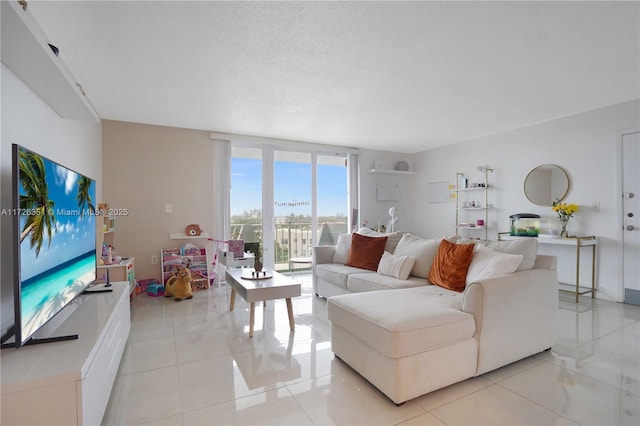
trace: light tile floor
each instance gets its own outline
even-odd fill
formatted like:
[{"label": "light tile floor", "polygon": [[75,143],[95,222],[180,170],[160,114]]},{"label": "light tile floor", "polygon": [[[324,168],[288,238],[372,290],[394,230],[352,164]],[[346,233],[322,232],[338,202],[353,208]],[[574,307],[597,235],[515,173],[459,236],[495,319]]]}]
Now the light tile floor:
[{"label": "light tile floor", "polygon": [[258,425],[357,425],[640,425],[640,307],[581,297],[580,304],[573,303],[571,295],[559,293],[558,343],[549,351],[538,354],[484,375],[464,381],[396,406],[374,387],[333,355],[330,345],[330,327],[326,313],[326,301],[309,293],[310,275],[295,277],[303,281],[303,294],[293,302],[296,330],[290,333],[285,300],[268,302],[266,309],[257,304],[255,337],[248,338],[249,305],[238,297],[233,313],[228,310],[230,291],[224,286],[194,293],[194,299],[182,302],[139,295],[133,303],[131,333],[103,422],[107,425],[210,425],[217,424]]}]

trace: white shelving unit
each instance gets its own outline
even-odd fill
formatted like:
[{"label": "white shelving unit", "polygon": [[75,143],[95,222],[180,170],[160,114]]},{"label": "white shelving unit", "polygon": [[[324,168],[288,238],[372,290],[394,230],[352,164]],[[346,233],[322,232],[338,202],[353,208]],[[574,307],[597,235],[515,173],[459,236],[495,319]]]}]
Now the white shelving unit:
[{"label": "white shelving unit", "polygon": [[[490,206],[488,198],[489,185],[488,180],[488,173],[493,170],[486,167],[484,169],[484,179],[483,186],[458,188],[454,189],[456,202],[455,211],[455,232],[459,235],[461,230],[465,231],[465,236],[471,238],[479,238],[484,232],[484,241],[488,241],[488,231],[490,227],[488,220]],[[467,182],[464,173],[456,173],[456,186],[460,185],[461,180]],[[464,203],[478,203],[478,206],[470,205],[468,206]],[[482,220],[482,224],[478,224],[478,220]]]}]

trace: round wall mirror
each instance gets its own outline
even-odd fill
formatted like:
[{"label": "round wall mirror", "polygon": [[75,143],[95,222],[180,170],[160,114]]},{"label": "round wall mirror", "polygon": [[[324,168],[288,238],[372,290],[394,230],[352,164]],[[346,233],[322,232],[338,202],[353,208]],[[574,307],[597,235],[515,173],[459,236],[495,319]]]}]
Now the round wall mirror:
[{"label": "round wall mirror", "polygon": [[524,191],[528,200],[537,205],[544,206],[551,206],[555,199],[562,201],[568,193],[570,183],[568,174],[564,169],[556,165],[546,164],[537,167],[530,171],[526,177],[524,183]]}]

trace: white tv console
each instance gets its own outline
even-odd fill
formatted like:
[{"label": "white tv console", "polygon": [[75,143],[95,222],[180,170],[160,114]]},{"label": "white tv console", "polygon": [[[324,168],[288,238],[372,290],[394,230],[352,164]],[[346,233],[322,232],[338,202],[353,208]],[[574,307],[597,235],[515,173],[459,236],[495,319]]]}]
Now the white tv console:
[{"label": "white tv console", "polygon": [[65,318],[51,335],[79,334],[79,339],[26,346],[16,349],[3,349],[1,353],[1,390],[2,398],[1,423],[9,425],[34,424],[97,425],[101,423],[130,330],[129,282],[118,282],[112,284],[113,292],[81,295],[59,313],[52,321],[60,317]]}]

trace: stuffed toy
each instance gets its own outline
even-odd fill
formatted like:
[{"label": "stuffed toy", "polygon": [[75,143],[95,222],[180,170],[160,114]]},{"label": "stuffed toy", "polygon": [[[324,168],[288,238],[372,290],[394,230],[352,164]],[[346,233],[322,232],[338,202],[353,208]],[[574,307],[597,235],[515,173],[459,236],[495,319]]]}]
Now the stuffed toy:
[{"label": "stuffed toy", "polygon": [[187,226],[185,230],[185,234],[188,236],[200,236],[202,232],[198,224],[191,224]]},{"label": "stuffed toy", "polygon": [[191,273],[187,266],[177,266],[177,271],[174,276],[170,277],[166,282],[164,295],[167,297],[173,296],[175,301],[180,301],[184,299],[190,299],[193,297],[191,289]]}]

